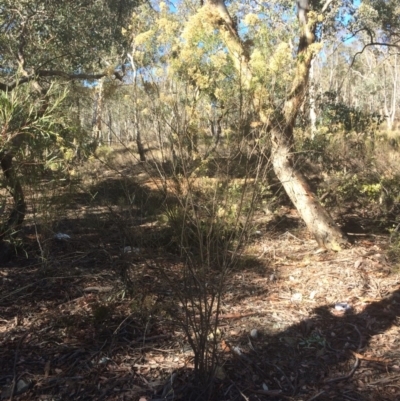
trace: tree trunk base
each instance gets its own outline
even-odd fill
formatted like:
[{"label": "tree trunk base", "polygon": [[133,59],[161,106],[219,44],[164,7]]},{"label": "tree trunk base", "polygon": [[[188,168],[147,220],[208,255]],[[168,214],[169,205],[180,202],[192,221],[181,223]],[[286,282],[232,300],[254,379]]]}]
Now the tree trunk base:
[{"label": "tree trunk base", "polygon": [[[348,240],[345,235],[336,224],[328,213],[321,205],[318,200],[309,187],[305,177],[294,166],[293,157],[288,146],[284,143],[279,143],[274,146],[272,159],[274,170],[283,187],[299,213],[300,217],[304,220],[308,229],[314,236],[320,247],[335,251],[339,251],[348,244]],[[282,133],[278,134],[282,139]]]}]

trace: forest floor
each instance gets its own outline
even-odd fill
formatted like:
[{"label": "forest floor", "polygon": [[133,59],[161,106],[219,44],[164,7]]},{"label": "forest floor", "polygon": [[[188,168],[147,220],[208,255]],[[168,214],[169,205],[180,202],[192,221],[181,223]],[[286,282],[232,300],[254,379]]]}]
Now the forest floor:
[{"label": "forest floor", "polygon": [[[33,228],[26,230],[27,253],[0,267],[0,400],[199,400],[203,389],[193,380],[193,355],[179,321],[180,310],[170,285],[159,273],[158,267],[178,276],[182,265],[177,255],[145,241],[140,245],[126,242],[121,234],[122,214],[104,203],[94,204],[93,197],[77,192],[70,196],[70,208],[76,214],[60,221],[53,231],[68,234],[68,239],[49,238],[40,243]],[[388,235],[358,235],[350,247],[338,253],[321,252],[309,236],[293,210],[282,208],[279,219],[269,223],[261,219],[254,223],[258,230],[237,269],[229,275],[222,298],[218,345],[218,362],[213,392],[215,400],[303,400],[400,400],[400,266],[387,258]],[[125,291],[127,276],[132,286],[129,294]],[[102,187],[111,188],[114,181],[110,178]],[[136,221],[137,230],[149,223]]]}]

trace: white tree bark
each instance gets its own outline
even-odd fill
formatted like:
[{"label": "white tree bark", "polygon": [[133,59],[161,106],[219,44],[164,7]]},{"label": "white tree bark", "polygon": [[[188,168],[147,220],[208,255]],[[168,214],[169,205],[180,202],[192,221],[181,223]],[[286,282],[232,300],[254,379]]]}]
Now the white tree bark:
[{"label": "white tree bark", "polygon": [[385,77],[384,100],[384,107],[386,119],[387,127],[389,131],[393,130],[396,117],[397,96],[398,84],[398,68],[399,70],[398,61],[398,56],[396,52],[393,57],[393,65],[390,64],[390,62],[388,63],[389,67],[389,73],[391,77],[391,89],[389,94],[387,89],[386,82],[386,67],[385,70]]},{"label": "white tree bark", "polygon": [[309,78],[310,83],[309,90],[309,113],[310,123],[311,135],[311,139],[314,140],[317,131],[316,126],[317,117],[316,110],[316,94],[314,77],[315,57],[311,62]]}]

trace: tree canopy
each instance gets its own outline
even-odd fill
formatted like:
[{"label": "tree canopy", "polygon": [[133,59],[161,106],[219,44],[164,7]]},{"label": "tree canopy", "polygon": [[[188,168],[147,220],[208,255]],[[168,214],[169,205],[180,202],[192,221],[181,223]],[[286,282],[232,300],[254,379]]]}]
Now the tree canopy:
[{"label": "tree canopy", "polygon": [[38,77],[48,78],[54,76],[84,79],[97,79],[109,69],[108,73],[113,72],[115,67],[122,65],[125,61],[127,48],[127,39],[122,34],[122,28],[128,23],[132,10],[139,3],[135,0],[102,1],[86,0],[67,1],[47,0],[26,1],[20,0],[1,0],[0,5],[0,46],[1,58],[0,75],[1,79],[0,90],[14,89],[17,81],[22,82]]}]

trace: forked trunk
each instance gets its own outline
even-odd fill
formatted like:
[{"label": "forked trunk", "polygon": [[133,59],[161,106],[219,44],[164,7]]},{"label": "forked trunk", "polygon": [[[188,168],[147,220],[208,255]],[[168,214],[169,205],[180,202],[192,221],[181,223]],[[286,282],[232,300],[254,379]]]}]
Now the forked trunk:
[{"label": "forked trunk", "polygon": [[[310,189],[306,179],[300,171],[295,166],[292,150],[292,145],[290,142],[291,132],[283,132],[273,128],[272,133],[273,144],[272,155],[272,160],[274,171],[285,190],[310,232],[315,238],[321,247],[337,251],[339,251],[347,241],[342,232],[327,212],[321,205],[318,200]],[[288,126],[287,130],[292,129]]]}]

